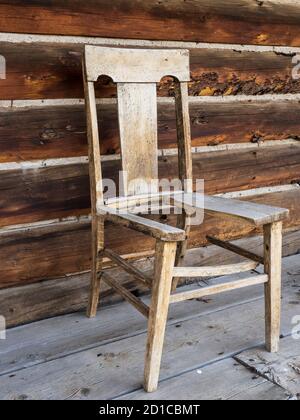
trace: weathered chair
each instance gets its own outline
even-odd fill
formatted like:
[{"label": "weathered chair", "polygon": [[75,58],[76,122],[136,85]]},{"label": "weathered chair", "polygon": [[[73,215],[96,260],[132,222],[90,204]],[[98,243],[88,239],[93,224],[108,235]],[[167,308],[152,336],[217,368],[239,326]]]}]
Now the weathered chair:
[{"label": "weathered chair", "polygon": [[[146,353],[144,389],[150,393],[157,389],[169,303],[192,299],[253,285],[265,284],[266,349],[272,353],[278,350],[280,327],[282,220],[288,217],[288,210],[223,198],[208,196],[201,197],[192,191],[192,158],[188,99],[189,63],[189,52],[185,50],[126,49],[86,46],[83,64],[89,146],[90,176],[92,204],[92,246],[93,258],[90,299],[87,316],[95,316],[99,300],[100,284],[102,280],[148,318],[148,339]],[[191,217],[196,208],[203,209],[203,202],[206,213],[241,219],[255,226],[264,227],[264,258],[232,244],[208,237],[211,242],[246,258],[246,262],[228,266],[189,268],[183,266],[182,261],[185,252]],[[153,221],[129,211],[137,205],[140,213],[144,204],[149,201],[149,186],[152,192],[151,198],[161,205],[158,182],[157,110],[156,85],[165,76],[173,76],[177,82],[175,92],[179,165],[179,180],[186,181],[182,192],[169,192],[173,206],[185,207],[178,217],[177,228]],[[94,84],[101,75],[110,76],[117,85],[119,128],[120,133],[124,191],[123,196],[105,200],[103,190],[98,127]],[[104,247],[104,224],[106,220],[156,238],[155,267],[153,279],[130,264],[113,251]],[[102,270],[102,261],[105,256],[131,274],[136,281],[153,290],[150,308]],[[265,274],[252,276],[229,282],[224,281],[215,285],[187,292],[176,292],[178,278],[186,277],[191,278],[211,277],[249,271],[260,263],[265,265]]]}]

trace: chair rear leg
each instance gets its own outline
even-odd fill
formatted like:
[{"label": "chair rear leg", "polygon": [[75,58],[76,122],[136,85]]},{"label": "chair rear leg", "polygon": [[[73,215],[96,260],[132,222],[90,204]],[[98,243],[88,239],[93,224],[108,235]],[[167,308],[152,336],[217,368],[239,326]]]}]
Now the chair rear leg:
[{"label": "chair rear leg", "polygon": [[[178,243],[175,261],[175,266],[179,266],[182,264],[187,251],[188,244],[188,240],[184,240],[186,241],[180,242]],[[183,209],[183,213],[177,217],[177,227],[181,229],[185,230],[187,238],[188,238],[190,231],[190,217],[186,214],[184,210]],[[176,292],[180,278],[173,278],[172,285],[172,292]]]},{"label": "chair rear leg", "polygon": [[92,222],[92,261],[91,278],[91,282],[89,300],[87,312],[87,316],[91,318],[96,316],[98,306],[100,290],[101,277],[102,263],[103,257],[101,254],[104,248],[104,218],[100,216],[94,216]]},{"label": "chair rear leg", "polygon": [[[175,266],[181,266],[184,260],[187,248],[187,241],[182,242],[178,243],[177,248],[177,250],[175,260]],[[182,278],[174,277],[172,281],[172,286],[171,290],[172,292],[176,292],[178,285],[178,284],[181,279]]]},{"label": "chair rear leg", "polygon": [[282,257],[282,222],[276,222],[271,224],[264,226],[264,243],[265,265],[265,272],[269,277],[269,281],[265,286],[266,334],[266,349],[270,352],[277,352],[279,348],[281,313],[281,279]]},{"label": "chair rear leg", "polygon": [[172,281],[172,274],[174,266],[176,250],[176,242],[171,242],[157,241],[156,248],[155,274],[153,283],[152,296],[148,326],[148,337],[147,342],[145,366],[144,385],[145,391],[149,392],[153,392],[157,390],[161,361],[165,332],[168,313]]}]

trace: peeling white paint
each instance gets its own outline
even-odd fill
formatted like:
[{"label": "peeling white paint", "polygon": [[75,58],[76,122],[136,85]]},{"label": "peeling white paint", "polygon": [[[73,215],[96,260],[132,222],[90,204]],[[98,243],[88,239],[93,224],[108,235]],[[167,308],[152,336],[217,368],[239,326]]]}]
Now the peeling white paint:
[{"label": "peeling white paint", "polygon": [[[29,161],[0,163],[0,172],[16,170],[22,170],[22,171],[46,168],[51,167],[64,166],[78,164],[88,164],[88,156],[81,156],[79,157],[61,158]],[[300,140],[287,139],[285,140],[276,140],[264,141],[257,143],[238,143],[210,146],[192,147],[192,154],[201,153],[210,153],[224,151],[244,150],[262,148],[289,146],[293,146],[300,147]],[[177,148],[173,148],[171,149],[164,149],[158,150],[158,157],[177,156],[178,152]],[[111,155],[105,155],[101,156],[101,162],[114,161],[118,161],[122,158],[120,154],[115,154]]]},{"label": "peeling white paint", "polygon": [[182,41],[156,41],[146,40],[124,39],[95,37],[79,36],[49,35],[5,33],[0,33],[0,42],[19,43],[56,43],[60,44],[64,43],[77,44],[107,45],[118,46],[156,47],[160,48],[164,47],[169,48],[190,48],[188,49],[198,48],[209,49],[230,50],[252,52],[274,52],[286,54],[291,54],[300,52],[300,47],[278,46],[270,46],[231,44],[194,42]]},{"label": "peeling white paint", "polygon": [[245,95],[211,96],[195,96],[189,97],[189,104],[206,103],[225,103],[248,102],[258,103],[263,102],[268,102],[291,101],[300,101],[300,94],[266,94],[262,95]]},{"label": "peeling white paint", "polygon": [[[205,96],[189,97],[189,103],[192,105],[201,103],[214,103],[218,104],[229,103],[241,103],[245,102],[250,103],[285,102],[293,101],[298,102],[300,101],[300,94],[265,94],[263,95],[242,95],[220,96]],[[0,110],[3,108],[32,108],[60,106],[76,106],[80,105],[84,106],[84,99],[78,98],[73,98],[71,99],[63,99],[31,100],[0,101]],[[117,105],[117,99],[113,98],[103,98],[101,99],[97,99],[97,104],[102,105]],[[174,104],[174,98],[168,97],[158,97],[158,104]]]},{"label": "peeling white paint", "polygon": [[18,170],[27,171],[25,170],[39,169],[48,167],[59,166],[64,166],[76,164],[84,164],[88,162],[88,156],[83,156],[85,157],[67,158],[49,159],[32,161],[16,162],[0,163],[0,172],[7,171]]},{"label": "peeling white paint", "polygon": [[264,187],[242,191],[236,191],[227,193],[217,194],[215,195],[217,196],[225,198],[234,198],[232,199],[247,197],[263,195],[271,193],[276,193],[292,191],[298,190],[300,189],[300,185],[298,184],[289,184],[285,185],[268,187]]}]

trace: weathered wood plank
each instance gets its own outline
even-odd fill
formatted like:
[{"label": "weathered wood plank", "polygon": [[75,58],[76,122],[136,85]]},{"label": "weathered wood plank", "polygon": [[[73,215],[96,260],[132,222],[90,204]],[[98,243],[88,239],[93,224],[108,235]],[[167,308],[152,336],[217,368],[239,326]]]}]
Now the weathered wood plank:
[{"label": "weathered wood plank", "polygon": [[[252,95],[268,93],[300,93],[300,81],[292,79],[292,71],[293,67],[292,58],[293,54],[281,55],[274,52],[259,52],[239,51],[236,46],[233,50],[196,48],[190,49],[191,61],[191,77],[192,83],[189,84],[189,92],[191,96],[222,95]],[[0,100],[26,99],[49,99],[83,97],[82,74],[80,58],[83,52],[84,43],[65,44],[63,40],[59,43],[27,43],[21,44],[5,42],[0,42],[0,51],[10,65],[6,80],[1,80]],[[96,90],[99,97],[111,97],[116,95],[116,89],[109,79],[102,79],[102,83],[97,84]],[[160,84],[158,91],[159,96],[169,96],[173,94],[174,87],[170,79],[165,78]]]},{"label": "weathered wood plank", "polygon": [[97,215],[97,203],[103,204],[103,194],[102,171],[100,152],[100,140],[97,117],[97,109],[95,95],[95,88],[93,83],[87,80],[87,67],[85,61],[82,62],[85,103],[87,126],[88,150],[89,172],[90,187],[91,207],[91,243],[91,249],[92,258],[91,271],[90,296],[87,310],[87,314],[90,318],[95,316],[96,309],[98,305],[99,295],[100,291],[101,273],[103,262],[101,254],[104,248],[104,234],[105,222],[103,217]]},{"label": "weathered wood plank", "polygon": [[[229,218],[222,218],[209,215],[205,215],[204,224],[200,227],[201,232],[206,233],[206,237],[211,235],[211,233],[222,240],[230,240],[230,237],[234,237],[234,232],[238,230],[240,231],[240,237],[252,234],[254,231],[248,226],[247,228],[247,223],[243,223],[236,221],[229,222]],[[290,211],[290,218],[284,223],[285,229],[291,226],[298,225],[297,219],[298,209],[297,196],[298,188],[293,194],[281,195],[281,193],[268,194],[255,197],[247,197],[242,200],[273,206],[287,205],[287,207]],[[191,236],[189,242],[189,247],[192,248],[194,243],[196,243],[202,237],[196,226],[191,231]],[[210,223],[214,223],[214,227],[210,227]],[[284,200],[284,195],[287,199],[287,201]],[[202,242],[202,244],[206,244],[206,242]]]},{"label": "weathered wood plank", "polygon": [[[0,288],[8,287],[51,278],[56,278],[66,274],[82,272],[91,268],[91,258],[90,221],[71,222],[56,223],[45,226],[2,232],[0,236],[0,257],[1,261],[0,272],[1,281]],[[192,227],[189,247],[193,248],[207,244],[207,235],[215,235],[224,240],[236,239],[244,236],[253,235],[257,232],[251,225],[242,223],[238,221],[231,221],[206,215],[204,224]],[[154,243],[152,238],[116,225],[108,225],[106,229],[106,246],[118,252],[122,255],[136,253],[138,249],[141,253],[154,249]],[[285,225],[285,229],[298,226],[300,222],[299,216],[300,189],[281,193],[273,193],[255,197],[247,197],[247,200],[276,206],[283,203],[291,212],[290,218]],[[165,222],[172,223],[173,219],[169,217]],[[203,261],[202,265],[208,261]]]},{"label": "weathered wood plank", "polygon": [[162,356],[165,339],[165,335],[169,311],[169,302],[172,285],[172,271],[175,262],[177,245],[176,242],[163,242],[158,240],[156,243],[155,252],[154,274],[149,315],[147,334],[147,338],[144,373],[144,381],[143,385],[146,392],[153,392],[157,390],[160,373]]},{"label": "weathered wood plank", "polygon": [[[109,399],[134,390],[141,386],[145,335],[140,335],[123,339],[120,346],[120,341],[103,344],[92,349],[15,372],[12,379],[9,374],[1,376],[0,393],[1,399],[18,399],[22,396],[29,399]],[[198,369],[210,362],[215,361],[229,357],[241,349],[249,348],[263,340],[264,326],[263,299],[254,301],[212,313],[205,316],[199,316],[199,311],[195,312],[194,317],[179,322],[175,320],[169,324],[166,341],[166,349],[163,360],[162,369],[162,378],[166,379],[187,371]],[[298,282],[297,275],[286,280],[286,287],[284,295],[283,332],[290,333],[290,321],[296,306],[292,303],[296,298],[298,290],[290,283]],[[299,265],[299,257],[294,257],[287,262],[285,270],[298,269]],[[115,322],[122,315],[115,311]],[[128,368],[132,374],[128,376]]]},{"label": "weathered wood plank", "polygon": [[[2,171],[0,181],[1,200],[0,219],[0,226],[5,226],[70,216],[85,215],[90,212],[90,201],[88,165],[79,163],[60,166],[51,166],[38,169],[12,170]],[[205,179],[205,192],[210,195],[223,192],[243,190],[298,181],[300,169],[300,144],[270,148],[266,147],[243,150],[231,150],[212,153],[201,153],[193,155],[194,180]],[[177,156],[167,156],[159,160],[159,177],[173,179],[178,177]],[[119,182],[120,160],[103,162],[104,178],[115,180],[117,187]]]},{"label": "weathered wood plank", "polygon": [[[7,266],[3,276],[10,275],[11,280],[23,285],[24,279],[28,281],[49,276],[54,279],[41,281],[37,283],[0,290],[0,302],[1,312],[6,318],[8,326],[12,326],[86,309],[90,273],[55,279],[54,272],[57,263],[63,273],[66,265],[67,270],[71,271],[81,256],[88,258],[86,253],[74,245],[83,238],[71,239],[73,247],[69,249],[68,253],[57,254],[59,247],[54,241],[50,246],[42,241],[37,243],[43,243],[42,247],[36,246],[31,252],[30,248],[26,251],[31,255],[31,259],[23,265],[22,260],[24,253],[14,251],[17,256],[15,264],[19,267],[18,271],[9,272]],[[227,253],[213,246],[188,250],[185,261],[190,266],[194,265],[232,263],[239,262],[241,258],[231,253]],[[202,311],[210,311],[217,307],[234,302],[240,302],[242,292],[243,299],[252,299],[261,295],[261,291],[257,294],[258,288],[250,288],[242,291],[234,291],[227,295],[217,295],[212,298],[201,300],[199,304]],[[300,231],[285,233],[283,247],[284,256],[292,255],[300,252]],[[263,254],[262,237],[255,237],[236,241],[236,243],[247,248]],[[112,295],[111,291],[103,287],[101,292],[102,300],[102,306],[116,302],[118,296]],[[137,267],[151,274],[153,262],[151,260],[137,263]],[[129,277],[124,276],[124,273],[117,272],[120,279],[131,290],[136,290]],[[40,249],[45,248],[45,254],[41,256]],[[178,305],[171,305],[171,319],[173,309]],[[30,271],[30,267],[36,267],[36,271]],[[186,305],[179,305],[178,308],[186,308]],[[192,305],[194,301],[189,301],[188,306]]]},{"label": "weathered wood plank", "polygon": [[268,281],[265,287],[265,311],[266,317],[265,321],[266,329],[266,346],[267,350],[274,353],[278,351],[280,334],[281,310],[281,297],[282,281],[281,277],[282,269],[282,222],[277,222],[264,226],[264,240],[265,244],[264,259],[265,261],[264,270],[268,277]]},{"label": "weathered wood plank", "polygon": [[[182,49],[174,49],[168,53],[168,50],[159,48],[158,49],[140,48],[112,48],[109,46],[104,46],[87,45],[85,48],[85,56],[87,72],[87,80],[91,82],[97,82],[100,75],[111,77],[115,83],[135,84],[146,83],[159,83],[162,78],[171,75],[175,77],[181,82],[189,82],[189,51]],[[132,87],[127,89],[138,90],[141,86]],[[143,91],[146,96],[149,92]],[[121,86],[121,91],[124,87],[125,86]]]},{"label": "weathered wood plank", "polygon": [[[118,83],[118,123],[121,143],[123,180],[124,195],[136,195],[146,193],[153,188],[153,180],[157,180],[158,176],[157,147],[158,138],[157,133],[157,108],[156,87],[155,83]],[[155,76],[150,73],[150,79]]]},{"label": "weathered wood plank", "polygon": [[258,376],[254,377],[251,372],[231,359],[227,359],[213,364],[200,370],[194,370],[163,382],[161,383],[157,392],[149,395],[140,390],[121,397],[120,399],[129,400],[174,400],[178,401],[185,400],[195,400],[199,401],[206,400],[288,400],[288,394],[280,387]]},{"label": "weathered wood plank", "polygon": [[300,45],[298,29],[300,18],[299,6],[293,1],[280,2],[272,0],[260,3],[249,0],[236,0],[230,4],[225,0],[217,0],[213,2],[206,0],[193,0],[186,2],[175,0],[159,3],[155,0],[144,2],[136,0],[115,0],[113,8],[109,0],[97,0],[87,3],[81,0],[76,2],[68,0],[62,4],[59,0],[52,1],[51,5],[42,1],[28,1],[25,9],[22,0],[0,3],[0,25],[3,32],[37,33],[48,34],[78,35],[158,40],[167,38],[171,40],[218,42],[271,45]]},{"label": "weathered wood plank", "polygon": [[292,337],[288,337],[281,340],[280,345],[279,353],[273,354],[268,353],[262,348],[258,348],[246,351],[236,356],[236,360],[269,380],[283,388],[286,392],[299,398],[300,382],[300,341]]},{"label": "weathered wood plank", "polygon": [[289,211],[287,209],[264,205],[263,204],[257,205],[257,204],[228,198],[192,193],[185,194],[179,193],[174,193],[174,203],[177,205],[182,205],[192,212],[194,207],[201,210],[205,210],[207,214],[216,215],[223,217],[234,218],[254,224],[256,226],[262,226],[266,224],[287,219],[289,215]]},{"label": "weathered wood plank", "polygon": [[[242,392],[235,395],[230,400],[246,401],[250,400],[255,401],[268,401],[272,400],[276,401],[281,400],[290,400],[294,398],[283,390],[283,389],[276,385],[268,381],[267,381],[259,385],[251,387],[246,390],[242,390]],[[253,380],[255,380],[254,377],[252,376]]]},{"label": "weathered wood plank", "polygon": [[[37,106],[15,108],[0,108],[1,123],[0,130],[0,162],[13,162],[36,159],[83,156],[87,155],[87,138],[86,119],[83,105]],[[190,116],[193,147],[240,143],[258,143],[264,140],[281,140],[289,138],[299,139],[300,135],[300,126],[299,121],[300,105],[298,100],[258,101],[244,101],[233,103],[209,103],[195,102],[190,97]],[[117,120],[116,104],[98,105],[98,118],[101,129],[101,154],[113,154],[120,153],[120,144]],[[158,141],[159,148],[177,148],[175,111],[173,104],[159,101],[158,106]]]},{"label": "weathered wood plank", "polygon": [[72,165],[35,169],[7,171],[1,173],[1,179],[3,183],[0,187],[1,195],[0,225],[3,227],[14,223],[19,224],[22,219],[26,223],[71,215],[80,215],[90,213],[90,195],[88,165],[76,164]]}]

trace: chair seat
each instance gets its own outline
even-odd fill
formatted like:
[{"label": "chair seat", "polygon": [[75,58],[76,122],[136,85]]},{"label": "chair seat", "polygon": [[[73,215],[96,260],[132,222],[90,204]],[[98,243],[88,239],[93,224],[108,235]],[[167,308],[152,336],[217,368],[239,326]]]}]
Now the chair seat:
[{"label": "chair seat", "polygon": [[[203,195],[196,193],[185,193],[182,191],[169,194],[170,202],[179,207],[184,207],[186,211],[190,210],[191,214],[198,209],[204,210],[206,213],[217,214],[228,217],[241,219],[257,226],[260,226],[280,221],[288,217],[290,210],[255,203],[242,201],[219,197]],[[99,215],[105,216],[106,220],[116,223],[152,236],[152,237],[166,241],[184,241],[186,237],[185,231],[174,227],[159,223],[131,213],[129,204],[134,205],[134,203],[144,204],[152,198],[147,195],[124,197],[109,200],[110,204],[99,206],[97,210]],[[151,197],[158,199],[164,197],[165,199],[167,194],[156,194]]]},{"label": "chair seat", "polygon": [[[165,197],[169,195],[175,205],[180,207],[184,206],[187,211],[189,208],[192,213],[196,209],[202,209],[207,213],[218,214],[229,217],[242,219],[256,226],[261,226],[286,219],[289,215],[289,210],[284,208],[275,207],[262,204],[221,197],[205,195],[198,193],[186,193],[182,191],[177,191],[173,193],[154,194],[151,198]],[[139,196],[123,197],[108,200],[107,204],[117,208],[121,208],[129,203],[133,204],[147,202],[150,196],[144,195]]]},{"label": "chair seat", "polygon": [[283,220],[289,217],[289,210],[287,209],[270,206],[256,203],[220,197],[204,195],[204,197],[196,193],[185,194],[174,194],[174,202],[182,204],[192,209],[197,208],[204,208],[205,212],[222,214],[224,216],[234,217],[242,219],[255,225],[255,226],[259,226]]}]

